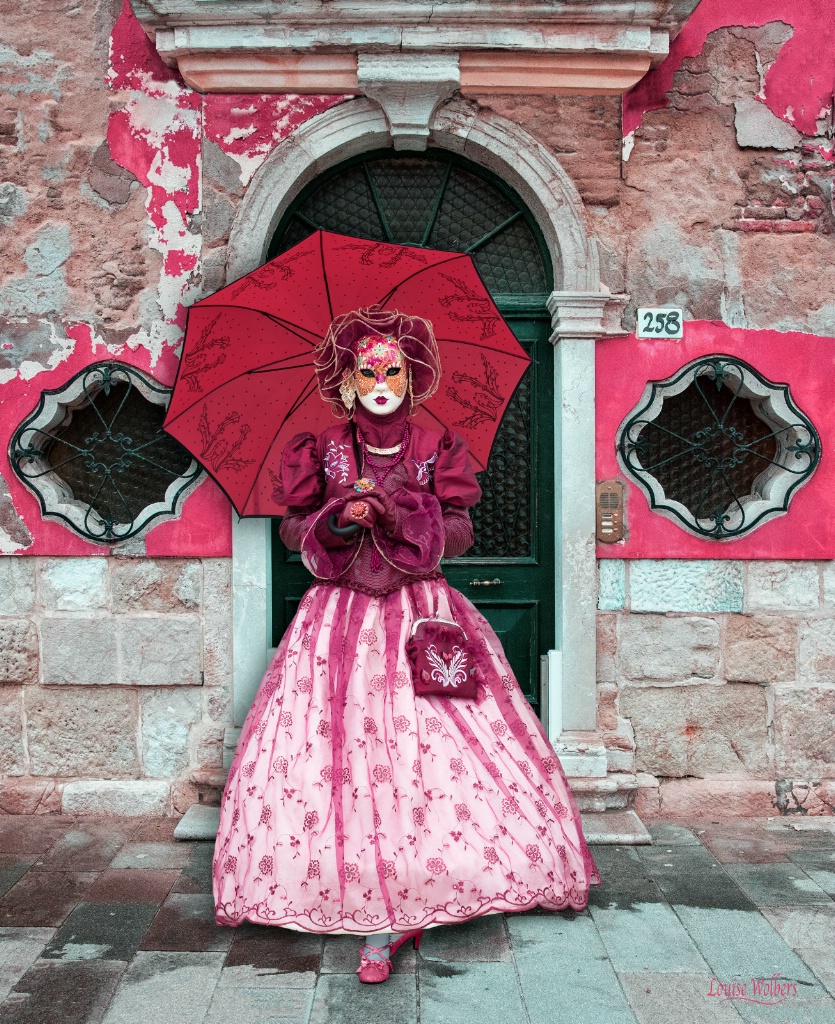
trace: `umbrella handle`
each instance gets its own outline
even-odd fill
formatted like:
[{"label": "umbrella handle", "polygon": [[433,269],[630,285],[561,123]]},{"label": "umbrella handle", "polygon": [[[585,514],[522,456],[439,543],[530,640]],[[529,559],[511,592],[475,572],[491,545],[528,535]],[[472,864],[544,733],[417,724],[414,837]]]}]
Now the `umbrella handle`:
[{"label": "umbrella handle", "polygon": [[336,514],[331,514],[328,518],[328,526],[331,532],[338,536],[345,537],[353,535],[363,527],[358,523],[351,523],[344,527],[338,527],[338,519]]}]

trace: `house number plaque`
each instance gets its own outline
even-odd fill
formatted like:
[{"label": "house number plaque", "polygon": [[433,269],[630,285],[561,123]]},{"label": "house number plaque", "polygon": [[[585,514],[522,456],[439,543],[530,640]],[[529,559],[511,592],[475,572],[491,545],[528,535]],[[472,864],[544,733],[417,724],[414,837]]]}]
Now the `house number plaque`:
[{"label": "house number plaque", "polygon": [[638,308],[636,334],[638,338],[657,339],[683,339],[683,310],[679,308],[647,308]]}]

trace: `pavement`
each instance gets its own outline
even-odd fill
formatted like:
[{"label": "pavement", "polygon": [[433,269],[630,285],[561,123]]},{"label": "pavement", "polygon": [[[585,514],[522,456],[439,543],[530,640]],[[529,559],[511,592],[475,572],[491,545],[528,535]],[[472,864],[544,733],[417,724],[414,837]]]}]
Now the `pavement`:
[{"label": "pavement", "polygon": [[743,1021],[774,1024],[835,1024],[835,818],[786,818],[651,824],[652,846],[594,846],[603,880],[583,913],[529,913],[486,917],[468,924],[427,930],[419,954],[405,947],[395,957],[395,974],[382,986],[361,986],[355,976],[358,940],[350,936],[317,936],[249,925],[234,929],[214,925],[210,875],[212,843],[175,841],[173,819],[81,819],[62,816],[0,817],[0,1023],[7,1024],[485,1024],[693,1024]]}]

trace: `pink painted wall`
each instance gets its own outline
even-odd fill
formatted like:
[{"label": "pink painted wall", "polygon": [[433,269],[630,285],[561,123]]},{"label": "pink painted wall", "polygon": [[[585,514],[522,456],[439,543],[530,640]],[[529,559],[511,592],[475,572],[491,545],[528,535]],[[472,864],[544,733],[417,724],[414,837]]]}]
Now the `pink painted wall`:
[{"label": "pink painted wall", "polygon": [[772,112],[806,134],[815,134],[816,122],[831,105],[835,86],[835,0],[732,0],[703,0],[671,46],[669,56],[623,98],[623,132],[625,136],[639,127],[646,111],[665,107],[674,76],[685,58],[699,55],[710,32],[725,26],[753,27],[781,21],[794,31],[765,75],[763,93],[759,98]]},{"label": "pink painted wall", "polygon": [[773,383],[789,383],[794,404],[809,417],[820,435],[823,456],[813,476],[792,498],[789,513],[764,524],[740,539],[718,542],[694,537],[661,515],[650,510],[647,499],[637,486],[627,482],[627,539],[621,543],[597,545],[600,558],[835,559],[835,517],[830,508],[835,491],[835,404],[832,399],[832,383],[835,379],[835,340],[802,333],[733,329],[719,322],[686,322],[683,341],[638,340],[635,335],[599,342],[596,349],[597,393],[597,479],[622,478],[615,455],[615,441],[619,425],[638,404],[647,382],[666,379],[692,360],[716,353],[742,358]]}]

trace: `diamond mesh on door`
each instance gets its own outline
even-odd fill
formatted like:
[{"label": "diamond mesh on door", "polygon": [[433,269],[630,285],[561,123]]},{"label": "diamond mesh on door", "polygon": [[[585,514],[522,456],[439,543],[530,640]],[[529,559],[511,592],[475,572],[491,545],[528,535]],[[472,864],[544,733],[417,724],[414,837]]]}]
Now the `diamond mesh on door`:
[{"label": "diamond mesh on door", "polygon": [[531,412],[530,370],[525,375],[506,409],[491,451],[488,467],[479,477],[483,493],[481,501],[471,511],[475,541],[463,558],[518,558],[531,556],[531,477],[530,452]]},{"label": "diamond mesh on door", "polygon": [[385,236],[374,196],[366,178],[363,166],[355,166],[328,180],[313,194],[300,210],[307,218],[321,228],[338,233],[355,235],[376,240],[384,240]]},{"label": "diamond mesh on door", "polygon": [[[539,295],[549,290],[540,248],[520,206],[491,183],[454,164],[452,156],[440,158],[375,157],[338,171],[308,195],[302,194],[287,224],[274,239],[269,254],[275,256],[307,237],[314,227],[379,240],[386,240],[385,222],[392,243],[420,245],[431,227],[427,247],[455,251],[470,250],[488,289],[496,295]],[[515,215],[516,219],[495,236],[483,239]]]},{"label": "diamond mesh on door", "polygon": [[530,259],[530,254],[537,251],[536,242],[528,225],[519,218],[472,254],[473,259],[486,285],[491,292],[517,294],[542,293],[546,291],[545,273],[541,260]]},{"label": "diamond mesh on door", "polygon": [[368,166],[378,191],[380,203],[394,240],[403,244],[421,244],[432,214],[439,190],[443,184],[446,168],[437,161],[397,160],[377,160]]}]

